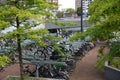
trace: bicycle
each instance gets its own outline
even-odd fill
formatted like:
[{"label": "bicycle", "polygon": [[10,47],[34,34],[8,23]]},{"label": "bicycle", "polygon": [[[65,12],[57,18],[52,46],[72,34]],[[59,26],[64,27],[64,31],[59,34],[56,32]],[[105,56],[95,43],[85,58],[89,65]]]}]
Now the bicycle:
[{"label": "bicycle", "polygon": [[57,66],[50,64],[45,64],[47,65],[42,65],[39,69],[39,76],[42,77],[53,78],[62,79],[69,80],[69,76],[67,71],[65,67],[63,66]]},{"label": "bicycle", "polygon": [[53,48],[52,46],[47,46],[45,47],[39,47],[38,46],[37,51],[34,52],[34,57],[35,59],[42,58],[45,60],[47,60],[47,58],[49,58],[51,52],[52,54]]}]

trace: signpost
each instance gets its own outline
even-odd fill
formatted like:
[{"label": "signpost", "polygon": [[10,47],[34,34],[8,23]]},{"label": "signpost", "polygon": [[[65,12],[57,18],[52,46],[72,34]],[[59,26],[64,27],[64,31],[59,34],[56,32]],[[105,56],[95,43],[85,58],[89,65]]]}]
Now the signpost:
[{"label": "signpost", "polygon": [[83,32],[83,4],[82,0],[81,1],[81,13],[80,11],[81,15],[81,22],[80,20],[81,26],[81,32]]}]

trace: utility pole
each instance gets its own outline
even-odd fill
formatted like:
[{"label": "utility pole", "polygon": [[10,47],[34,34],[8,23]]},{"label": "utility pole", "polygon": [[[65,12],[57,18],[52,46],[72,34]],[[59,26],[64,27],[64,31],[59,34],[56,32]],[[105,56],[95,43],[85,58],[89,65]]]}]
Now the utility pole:
[{"label": "utility pole", "polygon": [[83,1],[81,0],[81,12],[80,10],[81,16],[81,21],[80,19],[81,27],[80,25],[81,29],[81,32],[83,32]]}]

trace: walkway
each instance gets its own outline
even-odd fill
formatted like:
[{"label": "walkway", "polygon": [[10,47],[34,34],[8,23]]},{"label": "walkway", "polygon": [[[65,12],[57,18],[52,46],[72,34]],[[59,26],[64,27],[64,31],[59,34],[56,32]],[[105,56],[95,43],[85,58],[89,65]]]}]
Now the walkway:
[{"label": "walkway", "polygon": [[[20,69],[19,64],[14,64],[12,65],[11,65],[4,69],[4,71],[0,72],[0,80],[5,80],[6,77],[11,76],[19,76],[20,74]],[[34,69],[35,67],[34,66],[30,66],[30,70]]]},{"label": "walkway", "polygon": [[5,68],[5,71],[1,72],[0,73],[0,80],[4,80],[8,75],[11,75],[18,76],[20,72],[19,69],[19,65],[17,64],[13,64],[15,65],[10,65],[9,67]]},{"label": "walkway", "polygon": [[[84,58],[78,62],[77,62],[75,70],[70,77],[70,80],[107,80],[104,76],[104,74],[99,72],[94,66],[97,60],[97,51],[99,50],[99,46],[97,45],[95,48],[88,52],[88,54],[86,54]],[[108,49],[105,49],[105,52],[108,52]]]}]

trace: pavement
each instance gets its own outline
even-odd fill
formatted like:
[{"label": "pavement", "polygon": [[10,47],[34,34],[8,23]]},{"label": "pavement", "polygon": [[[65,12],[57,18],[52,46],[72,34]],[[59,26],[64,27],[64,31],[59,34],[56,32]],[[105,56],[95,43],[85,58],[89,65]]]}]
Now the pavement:
[{"label": "pavement", "polygon": [[0,80],[5,80],[5,78],[12,75],[13,76],[14,75],[15,76],[19,76],[20,73],[19,68],[20,70],[19,65],[20,64],[15,64],[11,65],[7,66],[8,67],[3,70],[5,71],[0,72]]},{"label": "pavement", "polygon": [[[85,57],[82,58],[82,60],[78,61],[76,65],[76,67],[73,73],[71,74],[70,79],[71,80],[108,80],[104,75],[104,73],[100,72],[96,67],[95,69],[95,65],[98,59],[97,56],[98,51],[100,47],[98,44],[97,46],[88,52],[85,56]],[[105,50],[105,53],[108,53],[109,51],[109,50],[107,47]]]}]

